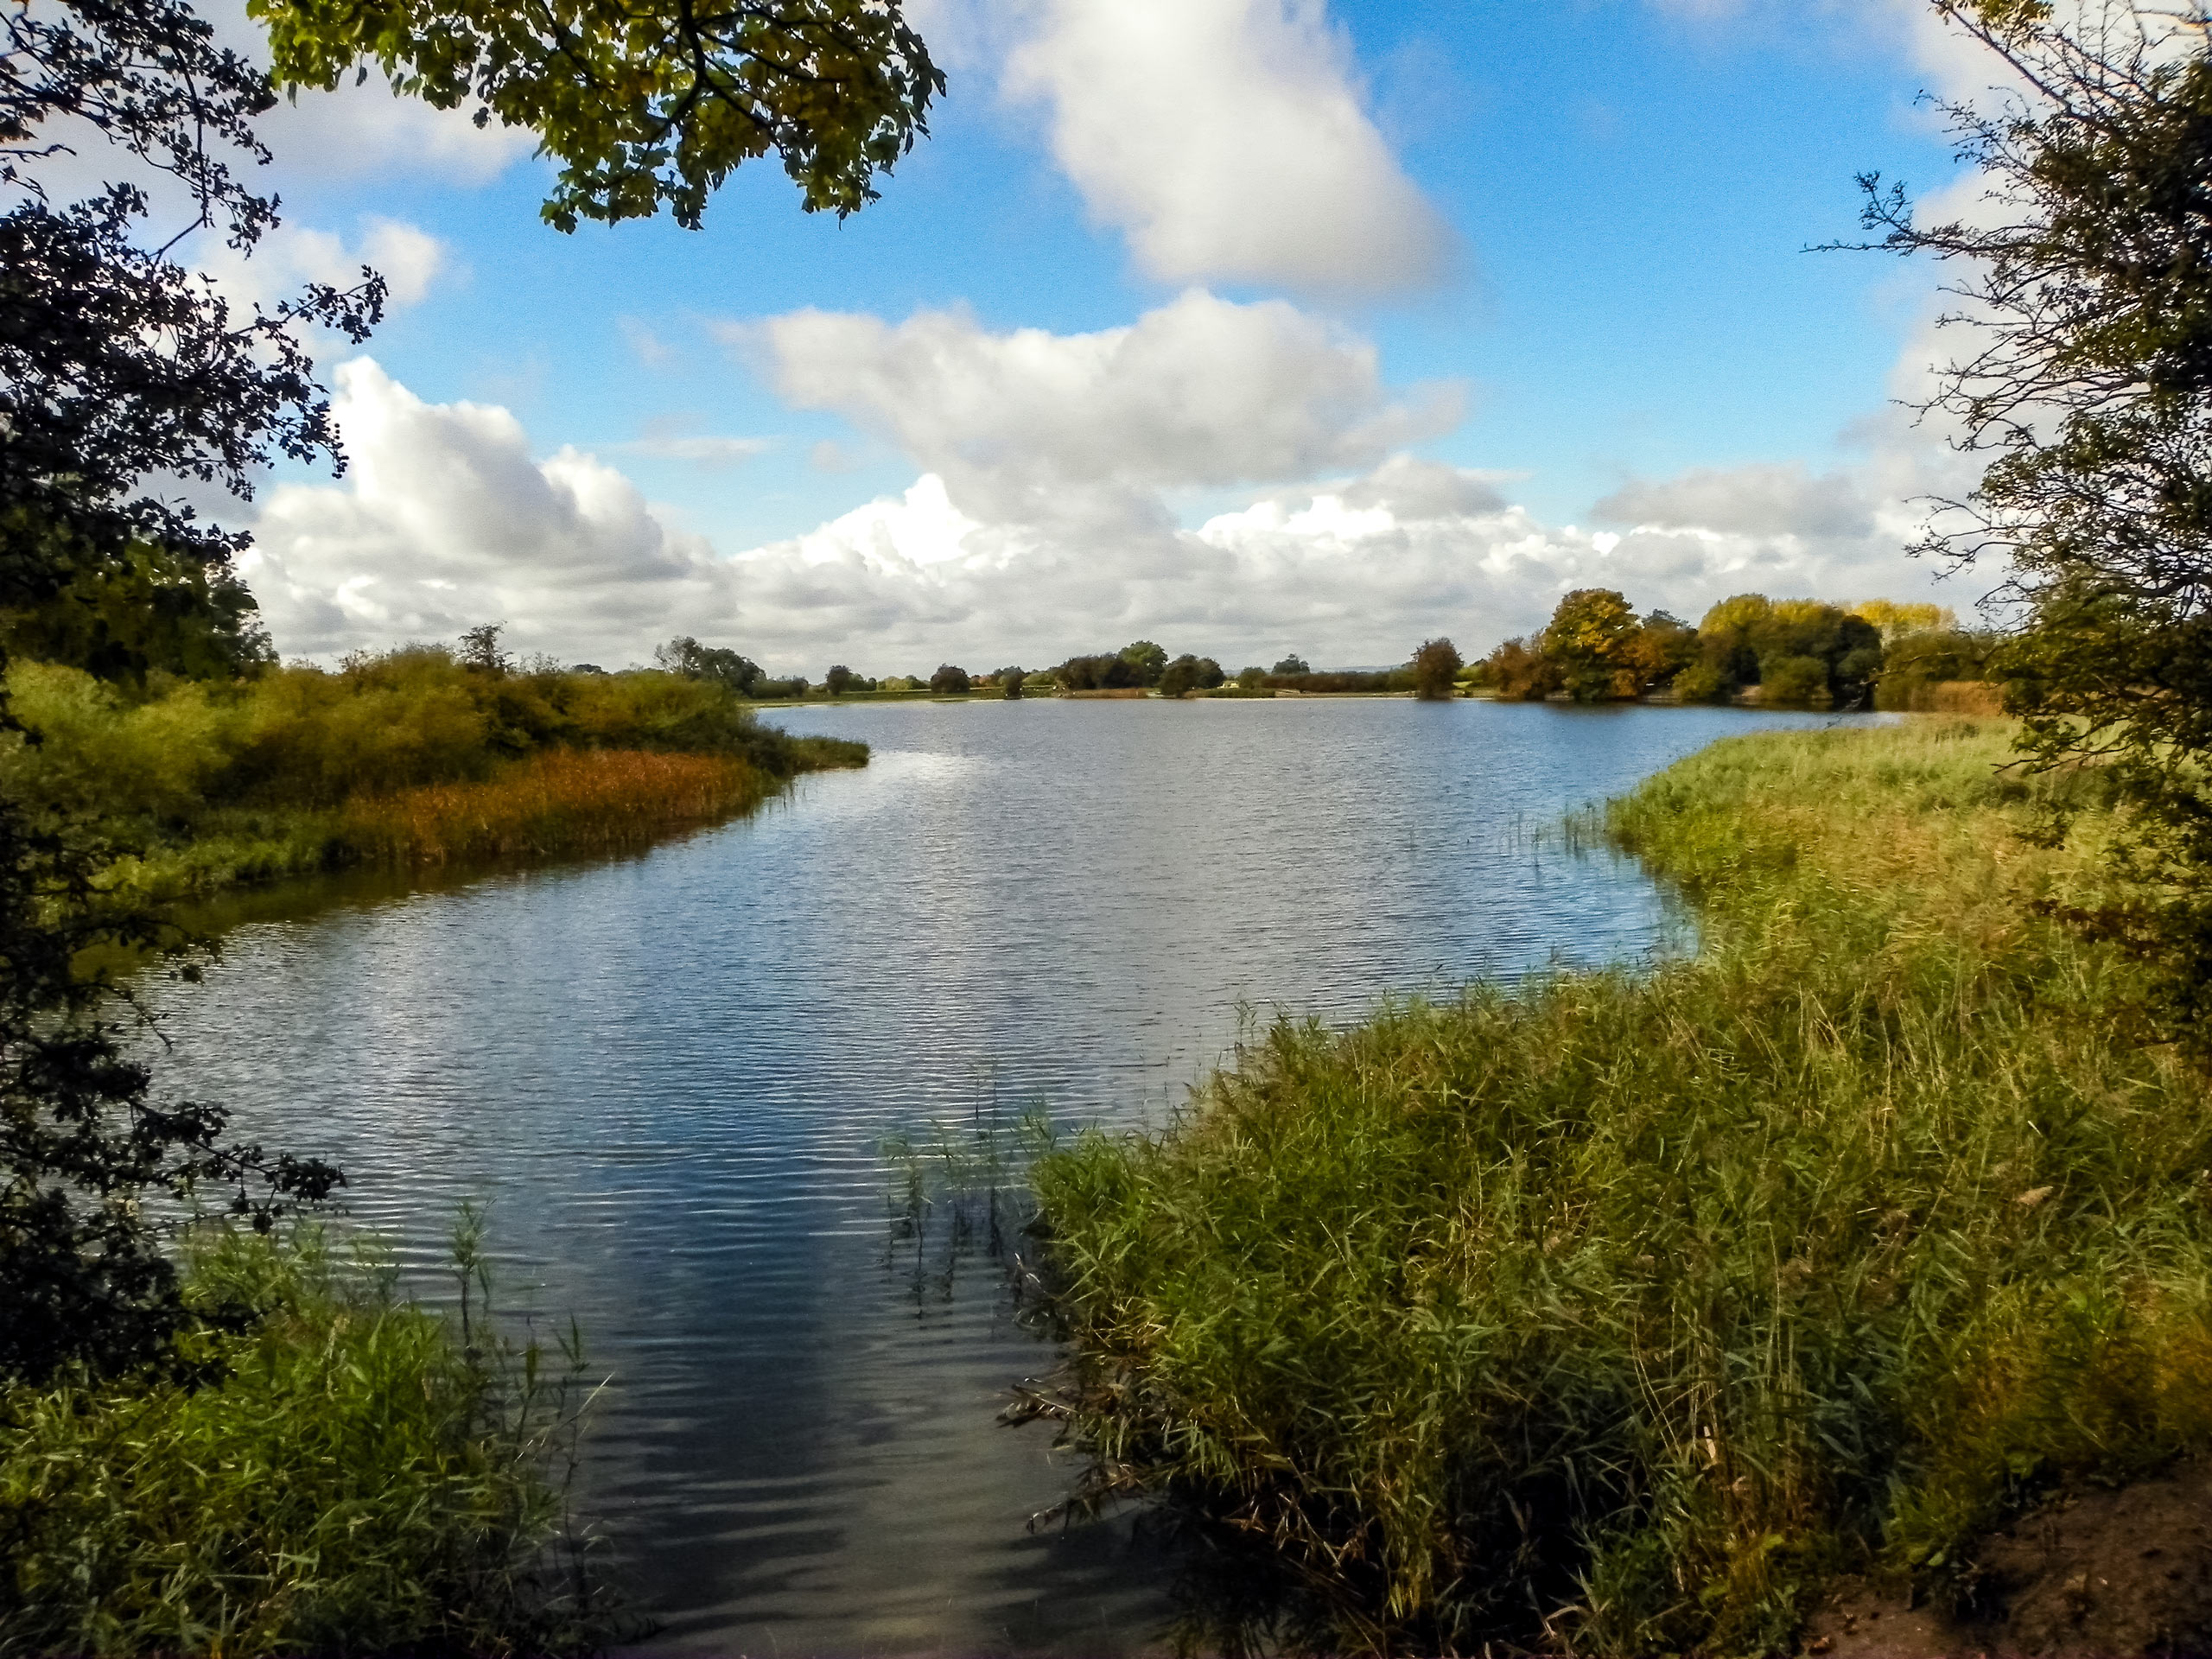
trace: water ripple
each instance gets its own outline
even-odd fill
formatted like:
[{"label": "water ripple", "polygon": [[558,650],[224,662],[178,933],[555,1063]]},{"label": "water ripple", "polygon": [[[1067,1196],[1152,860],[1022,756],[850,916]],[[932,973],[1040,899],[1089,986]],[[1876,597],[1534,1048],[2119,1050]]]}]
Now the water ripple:
[{"label": "water ripple", "polygon": [[1124,1524],[1032,1534],[1026,1522],[1065,1487],[1042,1432],[995,1426],[1008,1382],[1048,1364],[979,1280],[928,1306],[886,1262],[881,1140],[975,1108],[1044,1100],[1062,1123],[1153,1122],[1233,1045],[1247,1008],[1346,1020],[1389,993],[1447,992],[1472,976],[1650,957],[1680,931],[1637,868],[1603,854],[1575,858],[1534,831],[1723,733],[1780,719],[1731,713],[1289,701],[861,707],[796,711],[785,723],[875,745],[868,769],[804,779],[786,804],[630,860],[524,873],[243,924],[202,990],[163,989],[174,1050],[159,1063],[163,1085],[228,1100],[246,1135],[343,1165],[353,1215],[392,1236],[410,1272],[430,1274],[459,1203],[487,1198],[509,1301],[582,1321],[597,1366],[613,1374],[586,1469],[589,1499],[622,1542],[639,1600],[666,1624],[657,1646],[758,1653],[1125,1652],[1152,1643],[1164,1612],[1162,1560]]}]

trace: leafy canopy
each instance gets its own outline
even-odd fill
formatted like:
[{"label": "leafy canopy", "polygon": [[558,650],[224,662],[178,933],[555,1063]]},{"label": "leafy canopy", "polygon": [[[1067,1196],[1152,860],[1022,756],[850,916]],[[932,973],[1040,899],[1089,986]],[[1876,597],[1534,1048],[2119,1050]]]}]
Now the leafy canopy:
[{"label": "leafy canopy", "polygon": [[2067,10],[1988,1],[1955,20],[2005,63],[2018,92],[1997,101],[1942,106],[1955,137],[2003,212],[1926,224],[1902,189],[1866,175],[1865,223],[1885,251],[1940,261],[1958,303],[1943,321],[1965,348],[1942,366],[1924,412],[1948,423],[1955,448],[1985,461],[1980,483],[1965,499],[1940,504],[1922,546],[1960,563],[1995,560],[2008,575],[2001,592],[2026,627],[1999,661],[2031,762],[2048,768],[2091,757],[2106,761],[2135,806],[2135,833],[2115,841],[2113,869],[2133,896],[2081,919],[2167,964],[2173,1030],[2201,1042],[2212,1020],[2212,16],[2201,9],[2094,0]]},{"label": "leafy canopy", "polygon": [[926,133],[929,105],[945,80],[896,0],[785,0],[709,6],[697,0],[563,0],[527,7],[499,0],[249,0],[248,12],[268,28],[276,79],[286,87],[329,88],[373,63],[397,90],[445,109],[477,100],[476,121],[529,128],[559,169],[543,217],[565,232],[583,218],[609,222],[654,215],[664,203],[685,228],[697,228],[708,199],[741,163],[774,152],[801,191],[804,209],[848,214],[877,197],[874,181]]}]

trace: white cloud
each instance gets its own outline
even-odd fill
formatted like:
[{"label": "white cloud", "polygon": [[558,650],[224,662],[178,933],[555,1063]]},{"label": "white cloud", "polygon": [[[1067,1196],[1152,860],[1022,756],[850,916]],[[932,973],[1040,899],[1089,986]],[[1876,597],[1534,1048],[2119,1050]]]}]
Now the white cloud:
[{"label": "white cloud", "polygon": [[408,223],[371,216],[361,220],[359,235],[351,241],[334,232],[284,225],[264,238],[249,258],[211,236],[202,238],[195,260],[235,306],[270,306],[296,295],[305,283],[323,283],[346,289],[359,283],[363,265],[375,269],[387,282],[389,308],[398,310],[419,302],[441,275],[451,269],[450,250],[438,238]]},{"label": "white cloud", "polygon": [[799,408],[834,410],[901,448],[922,469],[942,476],[954,499],[984,519],[1051,523],[1103,514],[1124,520],[1160,520],[1160,491],[1310,477],[1319,471],[1363,466],[1457,422],[1458,389],[1433,386],[1396,401],[1383,384],[1375,348],[1280,300],[1238,306],[1196,289],[1122,327],[1066,336],[1032,328],[993,334],[963,312],[924,312],[895,327],[870,316],[803,310],[755,325],[725,326],[726,336],[761,355],[779,395]]},{"label": "white cloud", "polygon": [[[882,673],[957,662],[1043,661],[1144,635],[1237,664],[1298,649],[1319,663],[1389,662],[1440,631],[1472,651],[1540,624],[1565,589],[1599,583],[1693,615],[1730,592],[1910,596],[1928,585],[1902,558],[1886,512],[1866,535],[1820,534],[1821,524],[1639,528],[1623,536],[1546,524],[1504,498],[1502,478],[1394,453],[1332,481],[1271,489],[1191,529],[1178,526],[1155,493],[1151,511],[1088,518],[1036,511],[1027,490],[961,492],[937,471],[798,537],[726,556],[672,524],[617,470],[570,448],[537,461],[518,422],[498,407],[426,404],[364,358],[339,369],[334,408],[353,466],[339,486],[283,486],[267,502],[245,569],[283,652],[324,656],[507,620],[518,647],[610,663],[643,660],[654,643],[680,631],[738,645],[776,669],[817,672],[834,659]],[[1372,416],[1372,400],[1354,398],[1340,432]],[[1334,453],[1326,438],[1295,448],[1301,456]],[[1709,480],[1700,485],[1725,518],[1726,497]],[[996,499],[1016,509],[999,515],[976,504]]]},{"label": "white cloud", "polygon": [[650,640],[666,619],[696,607],[727,613],[728,570],[702,539],[670,529],[624,475],[571,448],[535,461],[522,427],[506,410],[468,404],[427,405],[364,357],[336,370],[334,406],[352,465],[341,486],[281,486],[269,496],[242,571],[261,601],[282,650],[319,656],[412,638],[450,638],[477,622],[508,619],[520,647],[572,650]]},{"label": "white cloud", "polygon": [[1001,86],[1011,99],[1050,107],[1052,150],[1098,221],[1125,233],[1142,270],[1163,281],[1251,282],[1306,289],[1395,291],[1433,282],[1450,261],[1451,236],[1434,210],[1405,175],[1363,105],[1349,41],[1329,22],[1323,0],[1014,0],[1020,39],[1006,60]]},{"label": "white cloud", "polygon": [[656,435],[609,447],[620,452],[688,462],[708,471],[723,471],[751,460],[775,447],[775,440],[770,438],[705,435]]},{"label": "white cloud", "polygon": [[617,318],[617,326],[626,342],[643,364],[656,369],[668,366],[676,359],[676,352],[648,325],[634,316],[623,315]]},{"label": "white cloud", "polygon": [[1873,529],[1871,506],[1858,480],[1840,473],[1814,476],[1801,462],[1756,464],[1728,469],[1699,468],[1662,482],[1631,481],[1596,505],[1595,515],[1607,521],[1668,530],[1698,528],[1752,536],[1859,537]]}]

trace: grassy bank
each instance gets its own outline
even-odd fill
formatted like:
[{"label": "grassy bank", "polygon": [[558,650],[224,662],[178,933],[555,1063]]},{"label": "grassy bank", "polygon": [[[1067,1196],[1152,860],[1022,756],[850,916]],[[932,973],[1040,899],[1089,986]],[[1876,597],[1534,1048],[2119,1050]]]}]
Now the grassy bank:
[{"label": "grassy bank", "polygon": [[473,1325],[395,1300],[386,1274],[333,1262],[313,1238],[283,1247],[245,1234],[203,1241],[192,1267],[191,1295],[200,1307],[260,1314],[250,1329],[209,1329],[180,1341],[188,1377],[0,1389],[0,1655],[534,1654],[592,1651],[609,1632],[578,1555],[566,1542],[561,1483],[575,1402],[536,1351],[512,1351],[486,1331],[480,1294]]},{"label": "grassy bank", "polygon": [[158,897],[180,897],[243,883],[359,866],[402,868],[493,859],[596,853],[645,845],[671,830],[718,819],[756,804],[802,771],[865,763],[866,746],[828,739],[795,739],[759,723],[744,697],[718,684],[664,674],[499,673],[465,667],[441,651],[416,649],[353,660],[339,671],[277,668],[232,683],[154,678],[142,689],[100,682],[73,668],[19,663],[8,677],[14,710],[41,741],[7,738],[0,753],[0,785],[62,823],[91,827],[114,849],[113,880]]},{"label": "grassy bank", "polygon": [[1999,723],[1927,719],[1897,728],[1764,734],[1728,740],[1659,775],[1609,811],[1611,834],[1694,904],[1706,938],[1696,958],[1648,974],[1575,974],[1389,1008],[1347,1033],[1281,1023],[1207,1084],[1164,1137],[1086,1139],[1046,1157],[1034,1173],[1075,1358],[1058,1393],[1071,1436],[1096,1459],[1090,1493],[1165,1492],[1228,1554],[1233,1597],[1192,1604],[1198,1628],[1235,1640],[1260,1624],[1317,1649],[1468,1650],[1488,1640],[1616,1652],[1761,1652],[1790,1640],[1822,1579],[1845,1570],[1915,1575],[1934,1594],[1966,1594],[1973,1539],[2063,1476],[2128,1477],[2212,1439],[2212,1124],[2203,1079],[2135,1039],[2128,969],[2028,913],[2033,898],[2082,895],[2083,862],[2018,838],[2040,800],[2057,793],[2097,819],[2096,774],[2000,775],[2008,739]]}]

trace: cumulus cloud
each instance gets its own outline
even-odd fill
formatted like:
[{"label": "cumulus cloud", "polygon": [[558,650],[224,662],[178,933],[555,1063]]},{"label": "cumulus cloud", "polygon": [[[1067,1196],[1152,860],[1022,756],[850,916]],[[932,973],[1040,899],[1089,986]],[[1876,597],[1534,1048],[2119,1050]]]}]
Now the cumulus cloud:
[{"label": "cumulus cloud", "polygon": [[521,425],[505,409],[468,404],[427,405],[365,357],[338,367],[333,404],[352,464],[341,487],[284,484],[269,496],[243,569],[285,652],[321,656],[413,638],[448,638],[479,622],[508,618],[522,646],[567,649],[649,634],[667,617],[693,607],[727,611],[727,569],[702,539],[671,529],[622,474],[569,448],[536,461]]},{"label": "cumulus cloud", "polygon": [[[1599,583],[1693,613],[1732,591],[1853,595],[1921,592],[1886,524],[1854,536],[1838,522],[1738,516],[1736,529],[1645,523],[1625,535],[1547,524],[1506,497],[1503,477],[1390,453],[1341,476],[1257,493],[1243,505],[1183,526],[1166,512],[1086,520],[1031,512],[1023,491],[963,493],[937,470],[800,536],[727,554],[680,528],[612,466],[570,448],[541,460],[511,413],[478,404],[427,404],[364,358],[338,370],[334,408],[353,466],[340,485],[285,485],[268,500],[245,569],[283,652],[325,657],[411,638],[450,639],[478,621],[507,620],[518,647],[604,662],[643,661],[654,643],[680,632],[737,645],[775,668],[815,671],[836,659],[887,673],[950,661],[1043,660],[1144,635],[1234,661],[1270,660],[1288,647],[1334,664],[1397,660],[1420,639],[1447,632],[1471,650],[1538,625],[1567,588]],[[1372,412],[1370,400],[1351,400],[1346,429]],[[1294,451],[1325,457],[1342,452],[1325,441]],[[977,504],[1003,499],[1019,510],[1001,515]]]},{"label": "cumulus cloud", "polygon": [[612,447],[619,452],[683,461],[711,472],[725,471],[753,459],[775,447],[773,438],[706,435],[655,434]]},{"label": "cumulus cloud", "polygon": [[1457,423],[1458,388],[1433,385],[1400,399],[1385,388],[1374,347],[1280,300],[1239,306],[1196,289],[1122,327],[1065,336],[1031,328],[994,334],[963,312],[923,312],[896,326],[871,316],[803,310],[755,325],[725,327],[726,336],[762,357],[777,391],[796,407],[834,411],[902,448],[922,469],[942,476],[955,499],[985,519],[1049,522],[1105,514],[1122,520],[1158,520],[1160,491],[1305,478],[1322,471],[1364,465]]},{"label": "cumulus cloud", "polygon": [[1052,150],[1097,221],[1123,232],[1143,270],[1166,282],[1251,282],[1306,289],[1395,291],[1433,281],[1449,262],[1452,238],[1434,210],[1405,175],[1363,105],[1349,42],[1328,21],[1324,0],[1037,0],[1014,12],[1017,42],[1005,60],[1002,87],[1010,99],[1048,108]]},{"label": "cumulus cloud", "polygon": [[1665,481],[1632,481],[1596,505],[1595,515],[1605,521],[1669,530],[1701,528],[1751,536],[1859,537],[1873,530],[1872,510],[1859,480],[1844,474],[1811,474],[1801,462],[1756,464],[1727,469],[1697,468]]}]

